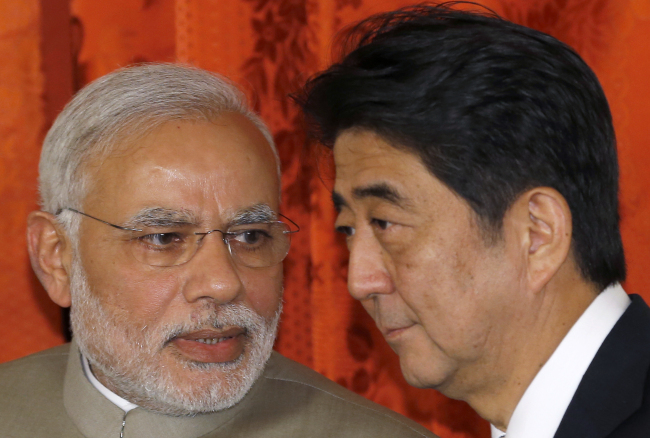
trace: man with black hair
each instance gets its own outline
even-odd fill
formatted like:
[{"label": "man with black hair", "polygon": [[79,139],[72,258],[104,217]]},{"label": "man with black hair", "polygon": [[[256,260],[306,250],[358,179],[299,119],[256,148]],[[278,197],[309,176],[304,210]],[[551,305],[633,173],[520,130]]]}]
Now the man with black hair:
[{"label": "man with black hair", "polygon": [[337,175],[332,199],[339,213],[335,228],[346,235],[350,254],[348,286],[353,297],[360,300],[400,359],[403,374],[411,385],[436,389],[452,398],[464,400],[493,425],[493,436],[524,437],[644,437],[650,434],[650,309],[639,296],[628,296],[619,284],[625,279],[625,261],[619,229],[617,157],[611,112],[595,74],[571,48],[548,35],[504,20],[490,13],[456,11],[454,2],[433,6],[421,5],[371,17],[352,28],[347,40],[349,47],[343,59],[309,81],[299,100],[319,140],[333,149]]}]

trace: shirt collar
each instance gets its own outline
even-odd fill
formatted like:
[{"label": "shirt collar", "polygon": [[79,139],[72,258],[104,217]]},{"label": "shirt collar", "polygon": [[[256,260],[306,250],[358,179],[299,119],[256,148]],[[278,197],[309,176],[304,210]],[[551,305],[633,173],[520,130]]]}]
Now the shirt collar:
[{"label": "shirt collar", "polygon": [[88,361],[82,353],[81,358],[84,373],[86,377],[95,388],[110,401],[121,409],[126,413],[133,409],[137,408],[138,406],[124,399],[108,389],[100,382],[97,379],[93,374],[90,368]]},{"label": "shirt collar", "polygon": [[[601,345],[618,320],[626,310],[631,301],[621,286],[616,284],[602,291],[579,318],[535,377],[525,392],[515,409],[508,425],[507,438],[549,438],[553,437],[579,384]],[[505,433],[492,425],[492,438],[499,438]]]}]

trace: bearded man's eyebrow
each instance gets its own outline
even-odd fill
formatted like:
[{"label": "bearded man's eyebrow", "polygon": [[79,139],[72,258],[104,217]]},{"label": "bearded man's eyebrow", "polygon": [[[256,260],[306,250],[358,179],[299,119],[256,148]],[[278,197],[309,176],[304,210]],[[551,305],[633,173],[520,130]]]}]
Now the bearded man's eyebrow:
[{"label": "bearded man's eyebrow", "polygon": [[237,211],[229,222],[229,226],[252,224],[276,221],[278,216],[268,204],[260,203]]},{"label": "bearded man's eyebrow", "polygon": [[160,207],[146,208],[140,211],[127,221],[123,226],[136,229],[146,227],[175,228],[189,226],[199,226],[200,220],[191,211],[183,210],[177,210]]}]

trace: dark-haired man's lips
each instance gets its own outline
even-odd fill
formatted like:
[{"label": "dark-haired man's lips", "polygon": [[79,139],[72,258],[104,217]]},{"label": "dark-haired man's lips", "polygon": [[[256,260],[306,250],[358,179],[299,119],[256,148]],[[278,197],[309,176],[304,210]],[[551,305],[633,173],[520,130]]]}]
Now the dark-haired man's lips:
[{"label": "dark-haired man's lips", "polygon": [[182,355],[189,359],[197,362],[210,363],[224,363],[233,361],[240,357],[244,350],[244,346],[246,337],[246,331],[240,327],[235,327],[224,330],[219,330],[207,329],[194,332],[174,338],[171,343]]},{"label": "dark-haired man's lips", "polygon": [[396,340],[406,331],[414,325],[415,324],[406,325],[406,326],[391,328],[382,328],[381,330],[384,336],[387,341]]}]

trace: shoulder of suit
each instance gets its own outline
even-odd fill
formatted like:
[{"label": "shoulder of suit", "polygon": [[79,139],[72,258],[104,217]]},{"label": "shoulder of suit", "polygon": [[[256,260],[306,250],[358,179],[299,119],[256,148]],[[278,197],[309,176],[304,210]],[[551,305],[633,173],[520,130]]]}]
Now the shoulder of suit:
[{"label": "shoulder of suit", "polygon": [[281,410],[295,409],[314,421],[323,424],[323,428],[331,427],[339,431],[336,436],[344,436],[341,431],[347,428],[359,428],[350,436],[367,436],[376,438],[392,436],[411,437],[436,437],[431,432],[417,423],[387,408],[377,404],[341,386],[309,368],[274,352],[265,370],[263,377],[265,386],[271,386],[273,396]]},{"label": "shoulder of suit", "polygon": [[0,364],[0,399],[13,393],[17,396],[21,394],[45,391],[54,387],[60,388],[63,384],[69,353],[69,344],[65,344],[12,361]]},{"label": "shoulder of suit", "polygon": [[79,433],[70,422],[63,406],[63,388],[69,353],[69,345],[63,345],[12,361],[0,364],[0,422],[2,429],[0,435],[19,438],[24,437],[30,438],[52,436],[79,437]]}]

